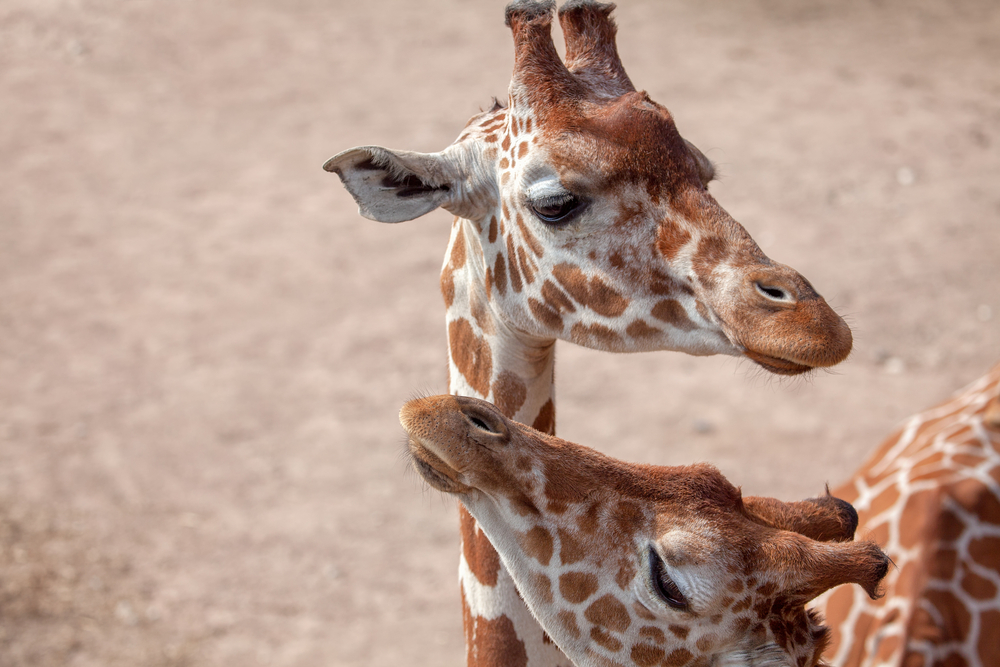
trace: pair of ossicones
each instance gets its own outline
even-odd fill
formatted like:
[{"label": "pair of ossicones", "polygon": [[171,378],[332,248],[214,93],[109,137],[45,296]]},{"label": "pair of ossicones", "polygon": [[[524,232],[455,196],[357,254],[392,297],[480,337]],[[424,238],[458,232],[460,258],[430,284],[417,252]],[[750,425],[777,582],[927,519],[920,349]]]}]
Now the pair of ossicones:
[{"label": "pair of ossicones", "polygon": [[433,488],[458,496],[497,550],[520,595],[548,634],[577,665],[593,664],[595,657],[619,654],[653,658],[656,665],[675,653],[675,659],[758,652],[761,660],[771,652],[817,659],[825,646],[826,631],[805,605],[827,589],[846,583],[857,583],[873,598],[889,566],[889,559],[875,543],[852,541],[858,520],[852,505],[828,495],[796,503],[743,495],[717,469],[707,464],[667,467],[626,463],[512,421],[491,404],[479,399],[447,395],[411,400],[399,412],[414,467]]}]

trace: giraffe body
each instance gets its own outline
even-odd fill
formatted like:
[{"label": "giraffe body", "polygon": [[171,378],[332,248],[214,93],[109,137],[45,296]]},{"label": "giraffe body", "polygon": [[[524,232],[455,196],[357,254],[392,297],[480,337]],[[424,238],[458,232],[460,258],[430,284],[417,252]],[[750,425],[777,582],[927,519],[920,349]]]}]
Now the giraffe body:
[{"label": "giraffe body", "polygon": [[1000,664],[1000,365],[942,404],[910,418],[877,449],[851,480],[834,492],[854,504],[860,516],[859,533],[879,542],[897,566],[886,579],[886,595],[878,600],[862,599],[847,587],[834,590],[823,599],[821,607],[834,633],[829,658],[834,665],[846,667],[930,667],[937,664],[958,667],[987,667]]},{"label": "giraffe body", "polygon": [[[749,358],[770,372],[792,375],[841,362],[852,349],[851,331],[802,275],[766,257],[743,227],[733,220],[707,191],[715,170],[702,153],[680,136],[670,112],[633,87],[618,57],[610,5],[582,0],[569,0],[558,12],[567,46],[565,63],[559,58],[550,34],[554,2],[518,1],[508,6],[505,19],[514,37],[515,64],[506,107],[499,104],[471,119],[456,141],[440,153],[425,154],[368,146],[347,150],[331,158],[324,168],[338,174],[366,217],[385,222],[404,222],[442,206],[455,216],[439,283],[447,311],[450,392],[490,400],[506,415],[546,433],[555,433],[554,348],[557,338],[613,353],[674,350],[696,355],[725,354]],[[532,618],[492,546],[464,509],[460,509],[463,548],[459,566],[469,666],[552,667],[569,663]]]},{"label": "giraffe body", "polygon": [[811,666],[817,664],[829,634],[805,604],[819,593],[841,583],[858,583],[869,596],[875,594],[889,561],[873,542],[851,542],[857,517],[850,505],[829,497],[787,504],[768,498],[746,498],[711,465],[663,467],[624,463],[511,421],[490,404],[473,398],[442,396],[410,401],[400,412],[415,469],[435,488],[459,496],[494,544],[527,603],[544,628],[577,667],[651,665]]}]

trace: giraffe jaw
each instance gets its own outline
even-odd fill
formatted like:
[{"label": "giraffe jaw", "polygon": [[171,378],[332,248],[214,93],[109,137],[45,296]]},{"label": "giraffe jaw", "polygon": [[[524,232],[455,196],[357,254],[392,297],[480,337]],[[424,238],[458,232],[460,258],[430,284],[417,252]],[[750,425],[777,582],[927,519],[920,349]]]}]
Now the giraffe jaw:
[{"label": "giraffe jaw", "polygon": [[814,370],[815,367],[802,364],[792,361],[771,356],[745,349],[742,353],[747,357],[766,370],[777,375],[793,376],[802,374]]},{"label": "giraffe jaw", "polygon": [[462,494],[467,493],[473,489],[458,480],[460,473],[449,466],[438,456],[416,437],[410,436],[408,443],[408,448],[413,466],[417,473],[431,486],[437,490],[452,494]]}]

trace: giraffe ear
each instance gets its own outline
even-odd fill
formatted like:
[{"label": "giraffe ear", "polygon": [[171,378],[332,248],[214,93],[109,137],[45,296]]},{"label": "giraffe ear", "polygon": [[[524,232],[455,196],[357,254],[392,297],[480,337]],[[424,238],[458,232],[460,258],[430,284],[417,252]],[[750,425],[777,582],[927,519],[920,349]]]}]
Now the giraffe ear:
[{"label": "giraffe ear", "polygon": [[395,223],[414,219],[450,202],[456,187],[457,177],[455,161],[447,152],[430,154],[392,150],[376,146],[365,146],[347,150],[332,157],[323,165],[326,171],[336,173],[359,206],[359,212],[364,217],[381,222]]},{"label": "giraffe ear", "polygon": [[716,173],[714,164],[692,143],[684,138],[684,142],[692,155],[697,165],[700,179],[703,185],[707,187],[710,182],[716,178]]},{"label": "giraffe ear", "polygon": [[744,506],[751,519],[759,523],[783,530],[795,532],[815,540],[839,542],[852,540],[858,524],[858,514],[850,503],[834,497],[828,491],[823,497],[788,503],[766,497],[744,497]]}]

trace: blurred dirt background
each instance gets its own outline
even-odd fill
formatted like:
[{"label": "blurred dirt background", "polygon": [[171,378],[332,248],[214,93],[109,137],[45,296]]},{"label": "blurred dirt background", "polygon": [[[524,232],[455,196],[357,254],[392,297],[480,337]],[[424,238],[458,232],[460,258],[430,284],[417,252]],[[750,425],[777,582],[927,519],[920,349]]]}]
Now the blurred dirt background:
[{"label": "blurred dirt background", "polygon": [[[0,12],[0,665],[462,665],[455,508],[407,472],[396,411],[414,393],[446,390],[445,337],[437,277],[451,221],[444,211],[395,227],[362,220],[335,176],[320,170],[327,156],[361,143],[432,152],[450,144],[470,115],[505,93],[513,56],[501,2],[261,0],[2,0]],[[559,434],[627,459],[666,463],[712,460],[747,492],[801,499],[843,479],[898,421],[974,379],[1000,358],[1000,9],[992,0],[761,0],[711,3],[621,0],[619,46],[632,80],[672,110],[682,132],[720,166],[715,195],[775,259],[801,270],[854,326],[856,351],[842,367],[804,380],[777,381],[732,358],[697,359],[673,354],[613,356],[562,345],[558,370]]]}]

